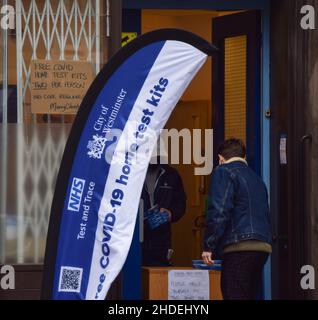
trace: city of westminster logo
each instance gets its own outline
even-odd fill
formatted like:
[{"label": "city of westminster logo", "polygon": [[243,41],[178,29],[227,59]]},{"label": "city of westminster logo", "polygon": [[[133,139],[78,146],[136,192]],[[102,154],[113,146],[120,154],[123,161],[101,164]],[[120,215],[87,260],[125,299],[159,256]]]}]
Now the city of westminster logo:
[{"label": "city of westminster logo", "polygon": [[88,150],[87,154],[90,158],[97,159],[101,159],[104,152],[105,147],[107,139],[104,137],[97,134],[95,135],[93,135],[93,140],[89,140],[87,147]]}]

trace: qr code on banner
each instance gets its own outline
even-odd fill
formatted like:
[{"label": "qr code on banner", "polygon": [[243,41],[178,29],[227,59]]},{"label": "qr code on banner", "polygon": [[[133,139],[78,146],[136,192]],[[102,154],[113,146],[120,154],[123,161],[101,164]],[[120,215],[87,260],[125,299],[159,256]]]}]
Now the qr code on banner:
[{"label": "qr code on banner", "polygon": [[61,269],[59,281],[59,290],[57,291],[64,292],[80,292],[83,269],[81,268],[72,267],[66,266],[62,266]]}]

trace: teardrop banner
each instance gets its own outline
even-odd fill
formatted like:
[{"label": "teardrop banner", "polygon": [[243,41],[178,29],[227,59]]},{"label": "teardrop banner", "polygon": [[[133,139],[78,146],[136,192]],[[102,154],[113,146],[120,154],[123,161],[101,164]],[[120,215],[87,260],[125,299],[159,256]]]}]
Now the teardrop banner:
[{"label": "teardrop banner", "polygon": [[58,175],[52,204],[45,256],[42,292],[42,299],[75,299],[98,300],[105,299],[111,284],[122,268],[128,254],[135,226],[140,196],[153,149],[160,133],[175,106],[186,88],[209,56],[213,54],[217,49],[205,40],[189,32],[175,29],[163,29],[144,34],[122,48],[104,67],[93,82],[83,100],[73,125],[66,145]]}]

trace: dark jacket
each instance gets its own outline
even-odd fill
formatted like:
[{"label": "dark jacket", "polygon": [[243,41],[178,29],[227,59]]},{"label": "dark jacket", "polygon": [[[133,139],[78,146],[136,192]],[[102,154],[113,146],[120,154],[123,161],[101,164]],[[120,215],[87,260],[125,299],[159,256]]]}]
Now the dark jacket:
[{"label": "dark jacket", "polygon": [[[160,170],[157,179],[154,194],[154,203],[159,205],[159,207],[169,209],[172,213],[172,217],[171,222],[176,222],[184,215],[186,207],[186,197],[181,178],[175,169],[167,165],[160,165]],[[171,248],[171,224],[167,223],[158,227],[157,229],[151,230],[146,223],[144,229],[144,241],[143,245],[144,249],[152,250],[154,248],[159,247],[165,249]],[[144,200],[144,213],[150,208],[150,199],[145,184],[143,189],[141,198]]]},{"label": "dark jacket", "polygon": [[204,250],[208,251],[221,253],[223,248],[227,245],[246,240],[259,240],[264,242],[271,243],[271,234],[269,210],[267,189],[264,183],[259,176],[242,161],[235,161],[230,163],[218,166],[213,172],[209,191],[208,208],[206,218],[206,228],[204,242]]}]

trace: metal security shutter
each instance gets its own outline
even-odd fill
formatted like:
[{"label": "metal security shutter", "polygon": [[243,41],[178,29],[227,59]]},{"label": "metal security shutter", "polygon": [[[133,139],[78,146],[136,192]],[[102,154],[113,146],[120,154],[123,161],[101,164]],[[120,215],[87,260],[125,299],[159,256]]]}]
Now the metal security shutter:
[{"label": "metal security shutter", "polygon": [[[66,0],[42,1],[35,0],[21,1],[16,1],[17,37],[16,41],[17,55],[17,119],[18,123],[37,123],[38,119],[30,113],[30,75],[31,61],[35,59],[45,59],[87,61],[91,62],[95,67],[97,73],[100,68],[100,0],[78,0],[70,1]],[[17,263],[32,262],[41,262],[45,243],[47,226],[56,174],[58,170],[66,139],[68,135],[69,126],[63,124],[64,120],[62,115],[60,128],[53,129],[55,125],[30,127],[26,130],[19,127],[16,138],[17,144],[17,199],[19,199],[17,206],[17,229],[18,233],[17,246]],[[29,247],[25,247],[27,242]]]},{"label": "metal security shutter", "polygon": [[17,54],[17,80],[18,96],[17,111],[18,123],[29,122],[28,116],[30,105],[30,69],[31,61],[37,59],[45,59],[87,61],[92,62],[95,66],[96,73],[100,68],[100,0],[76,0],[72,1],[66,0],[32,0],[24,1],[18,0],[16,3],[16,34],[17,38],[16,42]]}]

